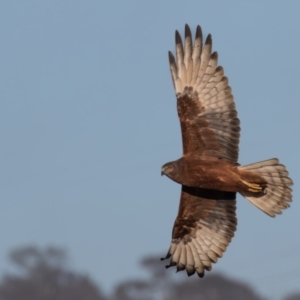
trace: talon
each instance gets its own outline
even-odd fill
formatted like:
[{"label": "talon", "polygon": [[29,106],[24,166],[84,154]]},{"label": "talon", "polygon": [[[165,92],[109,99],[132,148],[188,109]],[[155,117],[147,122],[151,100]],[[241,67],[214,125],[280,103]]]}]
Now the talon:
[{"label": "talon", "polygon": [[263,191],[263,187],[261,187],[261,185],[254,183],[250,183],[246,181],[242,180],[241,180],[243,184],[244,184],[248,187],[248,191],[253,192],[261,192]]}]

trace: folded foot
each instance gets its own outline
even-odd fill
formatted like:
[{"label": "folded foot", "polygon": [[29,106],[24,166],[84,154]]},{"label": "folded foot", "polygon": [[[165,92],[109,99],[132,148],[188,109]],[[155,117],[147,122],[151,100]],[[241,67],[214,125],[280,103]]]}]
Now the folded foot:
[{"label": "folded foot", "polygon": [[247,182],[248,181],[241,180],[243,184],[247,186],[248,187],[248,191],[250,192],[254,192],[258,193],[263,191],[263,187],[259,184]]}]

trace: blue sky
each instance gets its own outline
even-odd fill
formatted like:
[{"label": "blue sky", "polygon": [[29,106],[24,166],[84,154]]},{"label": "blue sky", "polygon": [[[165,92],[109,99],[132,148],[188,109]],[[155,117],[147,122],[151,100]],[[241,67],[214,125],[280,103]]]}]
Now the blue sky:
[{"label": "blue sky", "polygon": [[87,1],[1,1],[0,6],[0,96],[1,181],[0,198],[0,273],[8,269],[7,252],[14,247],[28,244],[65,246],[70,252],[73,265],[78,269],[91,275],[108,292],[117,281],[145,275],[138,267],[138,260],[148,254],[163,255],[168,249],[174,220],[178,209],[180,186],[159,175],[162,164],[181,156],[181,139],[175,99],[168,66],[167,51],[174,50],[174,32],[176,28],[183,34],[185,22],[189,24],[194,32],[197,24],[201,25],[205,35],[211,33],[213,37],[213,49],[219,52],[219,62],[224,68],[232,88],[241,123],[240,164],[249,163],[277,156],[287,167],[294,182],[294,201],[289,209],[273,220],[238,196],[238,230],[224,257],[213,267],[213,272],[223,272],[229,276],[249,282],[263,295],[276,299],[290,291],[299,291],[300,269],[299,166],[300,54],[300,1],[216,1],[204,3],[197,1]]}]

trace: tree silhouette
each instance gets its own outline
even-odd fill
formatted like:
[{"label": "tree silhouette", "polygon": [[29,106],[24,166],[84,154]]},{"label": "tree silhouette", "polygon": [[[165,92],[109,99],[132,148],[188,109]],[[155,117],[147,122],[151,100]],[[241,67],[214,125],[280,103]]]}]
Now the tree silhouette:
[{"label": "tree silhouette", "polygon": [[183,299],[196,300],[229,300],[233,299],[254,300],[261,300],[262,298],[256,294],[252,288],[248,285],[242,282],[235,280],[229,279],[219,274],[208,275],[201,280],[197,278],[190,280],[185,280],[174,285],[172,289],[172,294],[170,299],[177,300]]},{"label": "tree silhouette", "polygon": [[300,293],[294,293],[296,294],[291,294],[285,297],[284,300],[300,300]]},{"label": "tree silhouette", "polygon": [[197,278],[187,278],[183,280],[179,280],[173,276],[173,274],[170,270],[166,271],[161,262],[155,257],[147,257],[141,261],[141,266],[149,272],[149,278],[144,280],[130,280],[122,282],[116,286],[113,300],[138,300],[142,299],[149,300],[182,300],[186,299],[193,300],[230,300],[234,299],[253,300],[262,300],[262,298],[248,285],[242,282],[227,278],[221,275],[215,274],[207,274],[205,278],[201,279]]},{"label": "tree silhouette", "polygon": [[5,275],[0,285],[0,299],[3,300],[88,300],[104,300],[105,298],[101,293],[98,287],[86,276],[80,275],[67,269],[67,258],[65,250],[50,247],[46,249],[42,250],[35,247],[24,247],[12,251],[10,254],[10,261],[20,270],[20,275]]}]

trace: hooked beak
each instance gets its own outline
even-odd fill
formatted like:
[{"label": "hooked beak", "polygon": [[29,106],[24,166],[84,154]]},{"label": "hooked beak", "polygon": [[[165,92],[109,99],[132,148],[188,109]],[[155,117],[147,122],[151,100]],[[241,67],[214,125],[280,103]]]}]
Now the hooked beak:
[{"label": "hooked beak", "polygon": [[165,174],[163,170],[161,170],[161,176],[165,175]]}]

